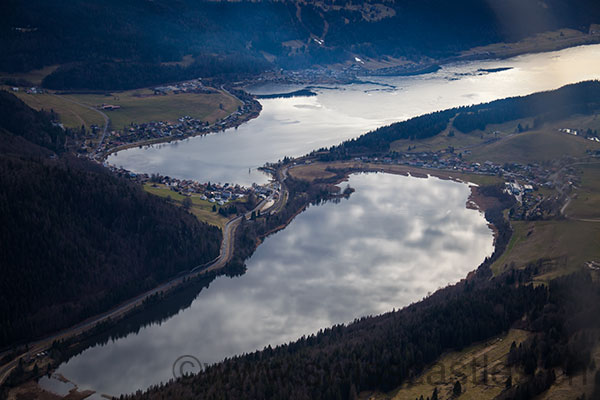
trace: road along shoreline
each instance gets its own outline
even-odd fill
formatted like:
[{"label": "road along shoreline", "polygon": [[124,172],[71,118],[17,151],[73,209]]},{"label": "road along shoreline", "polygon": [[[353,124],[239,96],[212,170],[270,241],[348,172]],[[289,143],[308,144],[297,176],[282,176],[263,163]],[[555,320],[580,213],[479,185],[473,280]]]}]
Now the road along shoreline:
[{"label": "road along shoreline", "polygon": [[[265,237],[284,228],[315,199],[305,193],[295,193],[300,197],[300,201],[289,201],[293,195],[285,183],[295,184],[294,170],[303,166],[278,165],[270,171],[281,186],[278,198],[269,208],[262,211],[263,218],[277,217],[285,217],[279,224],[256,236],[254,246],[250,249],[242,249],[238,255],[235,245],[237,235],[242,221],[246,227],[254,212],[261,210],[272,198],[267,198],[262,201],[251,211],[228,221],[224,228],[219,257],[210,263],[197,266],[177,276],[153,289],[141,294],[102,314],[88,319],[75,326],[35,342],[29,344],[26,351],[22,352],[0,368],[0,383],[1,385],[19,363],[19,359],[32,357],[51,348],[55,342],[62,341],[71,345],[81,344],[91,336],[112,326],[136,312],[144,309],[147,301],[154,300],[159,301],[178,290],[194,283],[194,279],[213,273],[223,272],[235,257],[246,259],[252,254]],[[310,183],[308,187],[313,187],[315,193],[325,187],[329,197],[339,197],[341,189],[338,185],[347,180],[350,174],[357,173],[382,172],[391,174],[426,178],[432,176],[442,179],[448,179],[464,183],[470,183],[470,175],[448,171],[430,170],[404,166],[371,165],[362,163],[349,168],[347,164],[338,162],[314,163],[322,166],[324,171],[329,173],[334,172],[335,176],[323,180]],[[483,212],[494,202],[484,195],[476,192],[476,186],[471,185],[471,192],[466,207],[476,203],[476,208]],[[49,359],[50,367],[44,374],[57,367],[66,360],[57,360]],[[496,241],[498,229],[495,229],[494,254],[505,249]],[[477,273],[473,270],[465,279],[470,279]],[[29,381],[35,377],[29,376],[19,383]],[[496,228],[493,221],[488,220],[491,226]]]},{"label": "road along shoreline", "polygon": [[[262,208],[269,199],[267,198],[260,202],[253,210],[229,220],[225,225],[219,256],[210,263],[197,266],[186,272],[182,272],[156,287],[134,297],[101,314],[91,317],[73,326],[33,342],[20,346],[21,351],[9,349],[0,354],[0,360],[8,357],[12,358],[0,366],[0,386],[4,383],[19,364],[20,360],[35,359],[38,354],[48,351],[56,342],[76,340],[101,324],[109,322],[113,325],[145,305],[144,303],[155,296],[165,296],[190,282],[194,279],[207,273],[224,269],[233,258],[235,246],[235,233],[242,219],[250,217],[251,213]],[[40,370],[40,376],[44,374]]]}]

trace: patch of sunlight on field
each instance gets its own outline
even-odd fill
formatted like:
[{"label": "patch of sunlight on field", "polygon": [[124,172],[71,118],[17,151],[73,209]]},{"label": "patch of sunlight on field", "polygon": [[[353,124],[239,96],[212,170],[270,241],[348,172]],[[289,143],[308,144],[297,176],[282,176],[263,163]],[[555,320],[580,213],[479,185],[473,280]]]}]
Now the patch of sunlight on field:
[{"label": "patch of sunlight on field", "polygon": [[535,162],[541,163],[558,159],[566,156],[575,157],[586,157],[586,150],[600,150],[600,143],[590,141],[583,138],[558,132],[558,130],[548,128],[542,130],[520,133],[478,149],[474,149],[467,160],[491,161],[499,164],[503,164],[509,162],[515,162],[523,164]]}]

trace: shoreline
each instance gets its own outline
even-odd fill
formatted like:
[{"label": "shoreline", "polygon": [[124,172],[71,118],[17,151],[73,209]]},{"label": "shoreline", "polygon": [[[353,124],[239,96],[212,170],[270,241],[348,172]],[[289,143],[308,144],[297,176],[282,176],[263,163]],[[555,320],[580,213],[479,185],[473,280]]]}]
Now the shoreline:
[{"label": "shoreline", "polygon": [[[262,110],[260,99],[266,99],[311,96],[317,95],[307,88],[298,90],[288,93],[279,93],[271,95],[255,95],[247,91],[246,88],[253,85],[270,83],[315,85],[316,84],[350,84],[363,81],[358,77],[383,76],[417,76],[436,72],[443,66],[463,62],[501,60],[532,54],[548,53],[583,46],[600,44],[600,34],[593,35],[581,33],[583,36],[574,39],[568,38],[561,42],[545,43],[536,48],[521,49],[513,47],[520,42],[506,44],[496,43],[467,50],[462,54],[442,59],[435,59],[425,63],[416,63],[405,65],[382,68],[370,71],[366,70],[340,80],[326,78],[313,80],[282,78],[270,78],[264,73],[257,77],[248,80],[236,86],[245,92],[252,100],[253,106],[250,112],[243,114],[239,120],[234,122],[231,126],[225,126],[203,132],[182,137],[167,137],[155,138],[137,142],[123,144],[102,152],[92,158],[102,162],[106,161],[110,155],[125,150],[137,147],[152,146],[157,144],[177,142],[196,137],[218,133],[232,128],[236,128],[247,122],[259,117]],[[466,53],[478,49],[484,49],[492,46],[501,46],[508,47],[500,52],[481,51],[471,54]],[[243,101],[226,89],[221,88],[228,94],[243,102]],[[300,95],[296,93],[308,91],[310,95]],[[389,68],[395,70],[388,72]]]},{"label": "shoreline", "polygon": [[[360,163],[358,167],[335,171],[334,177],[338,184],[345,181],[351,173],[372,172],[382,172],[396,175],[411,176],[422,178],[426,178],[430,176],[434,176],[440,179],[452,180],[464,183],[469,183],[469,181],[461,178],[467,175],[462,173],[449,171],[424,169],[406,166],[371,164]],[[491,197],[478,193],[477,187],[470,185],[471,193],[468,198],[465,207],[470,208],[469,203],[474,204],[478,210],[484,213],[491,206],[488,201]],[[164,295],[169,292],[175,290],[183,285],[178,284],[165,288],[162,286],[170,284],[176,280],[198,275],[223,268],[212,264],[209,268],[190,274],[174,277],[169,282],[151,290],[152,292],[157,291]],[[108,320],[114,321],[110,318],[114,309],[98,316],[103,320],[97,320],[95,316],[89,320],[85,320],[70,329],[82,329],[82,331],[74,333],[69,337],[77,339],[77,336],[95,327],[95,325],[104,320],[104,315],[109,314]],[[295,217],[306,209],[307,204],[300,208],[284,223],[261,236],[256,246],[258,246],[264,237],[283,229],[292,222]],[[55,338],[63,336],[63,332],[59,332],[45,339],[29,343],[34,346],[34,351],[42,351],[43,349],[36,346],[43,341],[50,341]],[[141,303],[118,313],[118,319],[121,320],[128,317]],[[148,144],[155,144],[163,142],[178,141],[199,135],[193,135],[182,138],[168,138],[168,140],[156,141]],[[494,252],[499,251],[497,240],[498,232],[492,228],[494,232]],[[136,142],[125,146],[128,148],[136,146],[143,146],[145,142]],[[336,162],[331,163],[325,163],[327,168],[334,167],[342,163]],[[104,155],[104,160],[108,155],[126,148],[117,148]],[[139,296],[124,303],[129,305],[131,301],[140,301]],[[258,115],[243,120],[240,124],[248,121],[258,116]],[[275,179],[281,182],[285,179],[278,178],[277,174],[274,174]],[[491,221],[488,220],[490,227],[496,227]],[[140,295],[146,297],[150,295],[147,293]],[[124,305],[120,305],[115,308],[119,309]],[[473,274],[476,271],[471,271],[469,275]],[[228,221],[228,224],[235,220],[235,219]],[[204,135],[211,133],[216,132],[206,132]],[[88,325],[94,325],[87,328],[84,328]],[[4,376],[0,376],[0,380],[4,378]],[[577,46],[567,46],[568,48]],[[330,185],[331,183],[322,182]],[[28,355],[32,350],[27,352]],[[233,230],[235,234],[235,226]]]},{"label": "shoreline", "polygon": [[[493,245],[495,250],[500,233],[498,228],[493,222],[488,220],[485,216],[486,211],[498,206],[498,200],[492,196],[487,196],[480,192],[478,183],[472,182],[468,178],[479,174],[467,174],[449,171],[427,169],[402,165],[384,165],[367,163],[366,165],[354,164],[350,169],[344,161],[321,163],[323,165],[327,165],[325,169],[326,172],[336,173],[336,176],[325,178],[327,180],[334,180],[329,184],[337,186],[348,180],[350,175],[362,173],[385,173],[395,175],[416,177],[417,178],[425,178],[434,177],[443,180],[449,180],[468,185],[470,192],[465,204],[466,209],[473,209],[479,211],[485,219],[493,235]],[[346,167],[337,169],[330,166],[337,164]],[[297,165],[288,169],[290,170],[303,165]],[[279,229],[284,229],[284,226]]]},{"label": "shoreline", "polygon": [[[163,143],[180,142],[191,138],[219,133],[229,129],[236,128],[247,122],[259,117],[262,110],[262,105],[253,95],[247,94],[253,98],[250,101],[252,107],[247,113],[243,114],[230,125],[215,126],[216,123],[206,131],[199,131],[199,132],[181,137],[175,137],[167,136],[158,138],[154,138],[141,141],[123,144],[109,149],[96,154],[92,155],[91,159],[97,160],[101,162],[105,162],[109,156],[117,152],[137,147],[139,148]],[[243,103],[245,102],[236,96],[225,90],[230,95],[234,97]],[[232,112],[228,117],[234,114]]]},{"label": "shoreline", "polygon": [[[171,295],[193,283],[195,278],[212,273],[218,275],[220,271],[228,265],[228,261],[224,259],[218,259],[198,271],[194,268],[184,275],[180,275],[172,278],[168,281],[119,305],[108,311],[95,317],[88,318],[75,326],[56,333],[45,338],[28,344],[28,351],[22,354],[3,366],[4,368],[26,355],[49,350],[53,341],[64,340],[69,347],[80,345],[94,335],[98,333],[95,329],[107,329],[101,324],[117,325],[128,318],[143,310],[146,301],[154,296],[167,297]],[[472,183],[465,179],[465,174],[431,170],[406,166],[397,166],[363,165],[356,168],[343,168],[335,169],[335,165],[340,162],[323,163],[329,171],[335,171],[335,175],[324,180],[310,183],[310,185],[320,185],[329,188],[330,197],[337,196],[340,189],[338,185],[348,180],[349,176],[356,173],[383,173],[420,178],[434,177],[444,180],[450,180],[466,184]],[[309,206],[309,200],[292,213],[290,217],[283,223],[256,237],[255,245],[250,254],[250,257],[266,237],[286,228],[291,222]],[[490,206],[490,197],[475,193],[477,186],[469,185],[471,192],[465,204],[466,208],[475,208],[484,214],[486,209]],[[236,232],[242,217],[239,216],[228,221],[230,240],[225,240],[225,231],[222,248],[227,247],[226,252],[231,260],[235,257]],[[291,167],[283,166],[272,172],[275,179],[281,183],[285,180],[280,177],[287,175],[280,173],[282,169],[292,170],[299,165]],[[67,360],[47,359],[53,373],[59,366]],[[494,250],[492,254],[497,251],[497,229],[493,222],[486,219],[494,234]],[[479,267],[475,266],[461,281],[475,275]],[[35,377],[30,377],[14,387],[27,386]],[[37,389],[44,390],[40,387],[36,384]],[[9,377],[6,371],[4,378]],[[475,207],[469,205],[475,203]],[[47,371],[40,376],[45,375]]]},{"label": "shoreline", "polygon": [[[458,55],[418,62],[411,62],[372,69],[365,68],[354,63],[326,65],[320,69],[315,68],[302,70],[290,71],[286,74],[273,75],[273,73],[264,73],[259,77],[244,81],[241,87],[246,87],[258,84],[271,83],[305,85],[332,84],[350,84],[361,80],[360,77],[388,76],[416,76],[433,73],[445,66],[455,63],[479,61],[504,60],[511,58],[532,54],[548,53],[583,46],[600,44],[600,33],[590,34],[578,31],[579,36],[561,39],[540,39],[542,43],[532,42],[536,37],[526,38],[519,42],[507,43],[494,43],[465,50]],[[546,32],[546,34],[560,34],[563,30]],[[299,74],[311,75],[305,78]],[[351,69],[357,65],[359,69]],[[331,75],[340,75],[335,77]]]},{"label": "shoreline", "polygon": [[[484,213],[485,211],[493,206],[492,202],[489,200],[494,198],[486,196],[478,192],[478,183],[463,179],[469,176],[478,174],[466,174],[457,172],[429,169],[400,165],[383,165],[367,163],[362,166],[357,165],[350,168],[344,168],[336,169],[331,166],[341,162],[330,162],[321,164],[328,164],[325,171],[332,172],[343,173],[341,177],[337,176],[329,179],[338,178],[333,185],[338,185],[348,180],[349,176],[356,173],[385,173],[394,175],[407,176],[422,178],[435,177],[442,180],[449,180],[468,185],[471,191],[465,206],[472,209],[476,209]],[[470,203],[476,205],[476,207],[470,207]],[[290,170],[295,169],[292,166]]]}]

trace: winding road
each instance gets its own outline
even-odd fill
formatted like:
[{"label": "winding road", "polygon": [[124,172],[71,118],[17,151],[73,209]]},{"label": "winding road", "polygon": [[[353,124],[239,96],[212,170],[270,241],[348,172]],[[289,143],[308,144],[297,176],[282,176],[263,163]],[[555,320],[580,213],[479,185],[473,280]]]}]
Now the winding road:
[{"label": "winding road", "polygon": [[[219,256],[209,263],[199,265],[186,272],[180,274],[166,282],[121,304],[115,308],[99,315],[90,318],[72,327],[35,342],[28,343],[28,350],[15,357],[9,362],[0,367],[0,386],[5,381],[18,364],[19,359],[33,358],[37,354],[51,348],[53,341],[69,339],[84,332],[109,319],[119,319],[137,307],[143,304],[145,300],[154,295],[171,290],[182,284],[187,280],[205,273],[223,268],[231,259],[234,252],[235,232],[243,217],[249,219],[252,213],[259,210],[272,199],[272,195],[258,203],[253,210],[229,220],[224,227],[223,236]],[[0,358],[6,356],[10,351],[0,354]]]}]

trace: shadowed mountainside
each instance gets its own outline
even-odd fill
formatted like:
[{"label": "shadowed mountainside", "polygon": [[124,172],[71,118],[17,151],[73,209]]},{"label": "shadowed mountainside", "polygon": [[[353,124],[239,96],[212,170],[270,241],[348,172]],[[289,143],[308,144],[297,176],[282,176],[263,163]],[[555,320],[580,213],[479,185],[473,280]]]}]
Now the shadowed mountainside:
[{"label": "shadowed mountainside", "polygon": [[97,164],[65,154],[59,154],[61,145],[70,132],[57,127],[50,121],[50,115],[32,110],[8,93],[0,92],[1,125],[0,130],[0,217],[0,263],[3,277],[0,283],[0,348],[16,342],[27,341],[74,324],[92,315],[98,314],[180,272],[214,259],[219,253],[221,233],[218,228],[199,222],[193,215],[157,197],[147,194],[139,187],[123,178],[116,177]]}]

